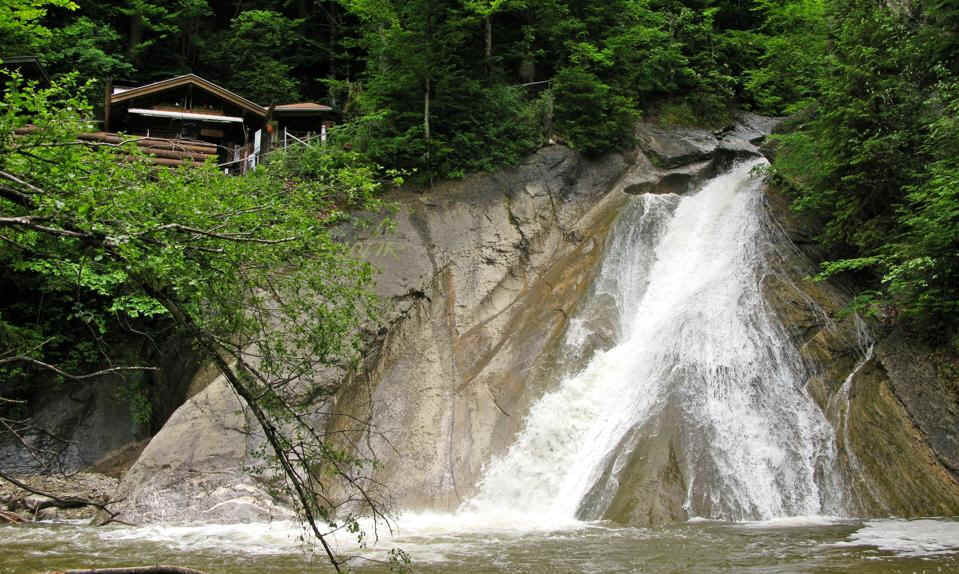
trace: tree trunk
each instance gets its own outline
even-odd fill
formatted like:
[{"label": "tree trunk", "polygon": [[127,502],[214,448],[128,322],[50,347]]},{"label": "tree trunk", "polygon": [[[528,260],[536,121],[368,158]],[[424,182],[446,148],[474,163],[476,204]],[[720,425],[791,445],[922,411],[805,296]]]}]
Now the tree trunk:
[{"label": "tree trunk", "polygon": [[132,13],[130,17],[128,32],[128,59],[135,64],[138,64],[139,56],[137,49],[142,42],[143,32],[143,22],[141,14],[137,13]]},{"label": "tree trunk", "polygon": [[[333,80],[337,80],[337,51],[336,49],[338,41],[339,23],[336,16],[336,4],[334,3],[327,11],[328,24],[329,28],[328,41],[329,56],[328,75],[329,79]],[[330,100],[330,104],[335,110],[337,107],[337,102],[336,87],[331,84],[327,87]]]},{"label": "tree trunk", "polygon": [[234,353],[233,357],[238,360],[238,366],[235,370],[220,353],[220,348],[214,338],[200,328],[175,300],[143,282],[142,285],[146,292],[162,304],[178,324],[185,328],[213,362],[230,386],[247,406],[256,419],[275,455],[299,503],[303,518],[309,525],[315,537],[319,541],[335,571],[341,573],[341,562],[337,560],[328,542],[316,523],[317,517],[315,508],[316,496],[307,483],[311,477],[303,478],[294,467],[290,452],[284,448],[281,434],[267,414],[256,395],[245,383],[240,373],[243,366],[241,358]]},{"label": "tree trunk", "polygon": [[428,173],[429,177],[430,187],[432,187],[432,182],[433,176],[431,158],[431,139],[430,116],[430,96],[431,82],[428,75],[425,80],[424,101],[424,133],[426,144],[426,160]]},{"label": "tree trunk", "polygon": [[491,78],[492,70],[492,15],[488,13],[485,17],[485,48],[484,57],[487,79]]}]

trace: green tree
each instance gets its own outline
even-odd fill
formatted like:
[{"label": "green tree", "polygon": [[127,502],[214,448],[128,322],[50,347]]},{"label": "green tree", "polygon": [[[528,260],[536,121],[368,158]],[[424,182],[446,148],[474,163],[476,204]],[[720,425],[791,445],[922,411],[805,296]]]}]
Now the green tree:
[{"label": "green tree", "polygon": [[796,206],[819,216],[826,223],[820,239],[832,259],[824,264],[823,276],[850,272],[865,289],[861,302],[884,304],[888,318],[905,318],[933,337],[949,337],[959,326],[959,316],[955,304],[957,211],[955,145],[957,108],[950,97],[956,95],[956,52],[949,18],[937,14],[938,2],[920,2],[877,9],[873,1],[827,2],[828,27],[820,71],[814,87],[818,94],[799,130],[782,138],[774,168],[796,191]]},{"label": "green tree", "polygon": [[3,40],[3,49],[5,54],[18,56],[35,54],[44,47],[45,42],[51,34],[50,29],[43,23],[49,8],[62,8],[68,10],[74,10],[78,6],[69,0],[0,0],[0,36]]},{"label": "green tree", "polygon": [[227,86],[250,99],[264,105],[288,103],[297,101],[300,97],[300,81],[292,74],[297,50],[312,45],[299,33],[303,20],[288,18],[280,13],[268,10],[246,10],[231,21],[229,28],[222,37],[216,49],[215,59],[221,65]]},{"label": "green tree", "polygon": [[367,51],[370,59],[356,103],[358,130],[352,144],[383,164],[414,170],[419,182],[431,182],[435,177],[460,176],[466,173],[514,162],[542,142],[542,125],[537,110],[544,102],[525,102],[522,91],[499,83],[489,84],[484,66],[478,64],[473,47],[482,45],[482,16],[451,0],[422,0],[418,2],[381,2],[354,0],[347,4],[350,12],[364,23],[358,43]]},{"label": "green tree", "polygon": [[[333,364],[351,368],[361,345],[361,329],[375,305],[368,291],[371,270],[351,258],[346,247],[333,241],[329,228],[348,219],[353,211],[377,206],[375,173],[366,164],[354,166],[347,157],[319,155],[312,160],[322,179],[283,169],[285,161],[242,177],[228,177],[211,166],[180,170],[158,169],[136,157],[136,146],[80,144],[76,138],[90,112],[71,85],[60,84],[38,91],[12,80],[0,113],[0,237],[6,246],[0,255],[4,280],[29,281],[58,301],[51,312],[72,307],[74,315],[58,322],[41,302],[27,319],[14,307],[30,300],[4,301],[0,309],[0,367],[4,372],[0,394],[6,393],[13,377],[25,382],[46,372],[72,382],[87,375],[64,368],[51,344],[75,345],[107,335],[118,323],[143,327],[143,319],[160,321],[187,337],[219,369],[259,422],[294,503],[339,570],[339,563],[323,539],[320,523],[335,520],[351,524],[352,515],[335,517],[345,497],[367,503],[369,511],[380,517],[372,485],[358,477],[369,462],[351,457],[341,444],[324,435],[322,422],[309,417],[303,408],[306,396],[314,400],[336,393],[335,385],[319,388],[314,384],[319,369]],[[82,339],[63,323],[83,321],[93,333]],[[112,365],[109,372],[137,370],[151,365]],[[117,153],[133,156],[132,161],[118,161]]]},{"label": "green tree", "polygon": [[762,47],[762,53],[758,61],[758,66],[747,71],[746,90],[761,110],[778,114],[798,111],[809,105],[818,94],[817,80],[826,52],[826,26],[825,3],[821,0],[758,0],[756,8],[764,15],[763,22],[758,32],[758,40]]}]

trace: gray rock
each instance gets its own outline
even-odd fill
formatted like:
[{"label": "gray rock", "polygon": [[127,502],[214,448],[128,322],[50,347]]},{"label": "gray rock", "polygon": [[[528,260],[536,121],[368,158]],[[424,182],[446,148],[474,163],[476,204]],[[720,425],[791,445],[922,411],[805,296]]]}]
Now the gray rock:
[{"label": "gray rock", "polygon": [[777,125],[782,122],[782,118],[765,116],[760,115],[749,112],[741,112],[738,116],[735,124],[730,131],[725,134],[731,136],[744,140],[754,145],[758,145],[764,141],[769,134],[773,133]]},{"label": "gray rock", "polygon": [[238,399],[222,376],[177,409],[160,432],[154,437],[121,482],[115,497],[119,502],[111,508],[119,513],[118,518],[131,523],[158,521],[195,521],[236,522],[290,517],[290,511],[274,500],[267,490],[251,473],[251,466],[264,462],[256,452],[260,442]]},{"label": "gray rock", "polygon": [[27,433],[24,438],[31,448],[27,449],[11,437],[8,442],[0,444],[0,468],[12,473],[25,474],[52,471],[73,472],[91,466],[107,453],[135,441],[146,433],[132,419],[129,405],[117,394],[117,388],[126,384],[118,377],[107,376],[95,381],[67,387],[61,385],[38,383],[38,389],[30,401],[37,409],[33,416],[34,430]]},{"label": "gray rock", "polygon": [[876,355],[889,377],[892,389],[925,437],[945,467],[959,479],[959,383],[956,379],[955,365],[950,363],[948,354],[923,344],[901,330],[895,330],[877,346]]},{"label": "gray rock", "polygon": [[652,168],[648,171],[632,172],[624,182],[623,191],[628,194],[636,195],[645,193],[676,194],[682,194],[694,189],[696,185],[708,178],[715,170],[714,164],[711,160],[689,164],[670,170]]},{"label": "gray rock", "polygon": [[667,169],[710,159],[719,143],[716,137],[710,132],[704,129],[686,128],[665,128],[641,122],[636,129],[636,137],[640,147],[653,161],[659,167]]},{"label": "gray rock", "polygon": [[[355,252],[377,266],[377,293],[393,306],[385,313],[389,332],[369,354],[363,387],[348,387],[337,399],[337,411],[352,415],[334,422],[335,437],[368,433],[367,445],[380,461],[376,478],[389,485],[396,502],[405,507],[455,508],[473,486],[490,455],[505,448],[521,424],[524,411],[553,379],[548,372],[571,310],[588,283],[617,202],[625,199],[617,184],[633,162],[616,153],[592,162],[561,146],[544,147],[517,168],[438,185],[427,193],[396,192],[397,211],[393,230],[344,230],[343,235],[356,243]],[[237,399],[220,379],[180,406],[123,478],[119,491],[124,520],[206,520],[229,521],[276,517],[285,511],[249,469],[262,461],[255,455],[259,442]],[[373,431],[360,422],[368,418]]]},{"label": "gray rock", "polygon": [[715,153],[726,160],[738,160],[761,155],[758,147],[745,139],[732,135],[726,135],[720,140]]},{"label": "gray rock", "polygon": [[[809,280],[817,268],[805,251],[790,240],[803,240],[809,230],[786,203],[776,201],[773,193],[767,206],[781,236],[772,247],[773,272],[763,280],[764,297],[800,349],[809,373],[805,386],[835,428],[840,470],[848,492],[846,513],[867,516],[916,516],[953,515],[959,511],[959,485],[954,469],[959,456],[959,426],[956,416],[959,404],[955,382],[945,376],[949,369],[937,369],[936,354],[897,332],[876,344],[874,357],[863,363],[870,342],[854,317],[843,313],[851,297],[833,284]],[[848,382],[848,393],[840,392]]]}]

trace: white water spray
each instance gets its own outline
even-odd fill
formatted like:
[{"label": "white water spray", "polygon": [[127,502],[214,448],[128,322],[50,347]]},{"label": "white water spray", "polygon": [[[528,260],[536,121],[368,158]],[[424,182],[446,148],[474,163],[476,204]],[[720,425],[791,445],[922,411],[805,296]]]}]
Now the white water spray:
[{"label": "white water spray", "polygon": [[[761,224],[761,179],[752,172],[763,160],[744,163],[707,183],[698,193],[686,197],[645,195],[624,210],[613,232],[593,295],[614,297],[620,332],[614,348],[598,352],[581,372],[566,379],[533,406],[514,445],[487,468],[478,493],[463,509],[484,514],[533,515],[558,519],[600,518],[616,493],[632,452],[624,437],[642,435],[665,441],[675,450],[687,492],[685,506],[690,515],[739,520],[838,512],[829,493],[821,492],[822,477],[832,475],[836,456],[831,426],[802,387],[803,369],[799,355],[776,319],[764,307],[760,282],[765,269],[762,247],[767,238]],[[582,338],[582,323],[571,337]]]}]

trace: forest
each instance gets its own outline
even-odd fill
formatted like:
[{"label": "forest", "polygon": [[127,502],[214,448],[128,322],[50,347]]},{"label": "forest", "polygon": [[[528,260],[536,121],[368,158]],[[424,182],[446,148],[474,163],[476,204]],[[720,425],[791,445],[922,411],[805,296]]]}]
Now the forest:
[{"label": "forest", "polygon": [[[938,353],[959,358],[959,3],[954,0],[264,0],[0,0],[0,59],[35,55],[47,72],[47,81],[28,80],[6,68],[0,105],[0,439],[19,446],[51,473],[68,444],[33,424],[36,396],[66,395],[93,380],[117,383],[110,390],[129,407],[138,440],[157,434],[187,394],[174,378],[212,363],[258,424],[278,477],[336,570],[345,565],[325,542],[325,524],[354,533],[360,530],[350,502],[380,517],[375,456],[361,455],[333,424],[317,424],[315,405],[332,403],[369,367],[367,351],[390,336],[371,288],[376,270],[353,257],[342,230],[389,229],[390,193],[442,190],[441,182],[518,165],[531,154],[560,151],[593,166],[635,146],[637,121],[723,132],[745,111],[782,119],[763,147],[766,182],[801,214],[820,264],[817,280],[833,280],[855,294],[841,321],[855,310],[880,336],[898,332]],[[106,87],[139,85],[193,72],[265,107],[307,101],[330,105],[336,120],[325,145],[282,149],[242,178],[221,173],[213,164],[171,170],[148,163],[135,144],[82,141],[79,135],[99,129]],[[430,300],[416,287],[400,298]]]},{"label": "forest", "polygon": [[[65,150],[39,140],[29,153],[12,131],[39,117],[66,139],[101,106],[104,81],[132,86],[192,71],[261,104],[309,100],[332,105],[338,117],[331,148],[315,157],[281,160],[262,178],[313,190],[326,227],[346,217],[344,206],[361,203],[400,179],[417,186],[511,165],[550,141],[562,143],[592,157],[630,146],[634,121],[643,118],[671,125],[728,126],[738,109],[787,117],[775,138],[770,180],[790,192],[794,205],[822,225],[816,239],[825,254],[821,277],[841,276],[857,288],[857,310],[953,348],[959,347],[959,5],[949,0],[433,0],[0,0],[1,56],[37,55],[54,82],[46,91],[9,79],[3,105],[1,167],[9,177],[3,182],[3,302],[0,308],[0,366],[11,381],[27,375],[22,358],[71,366],[79,372],[104,364],[95,342],[152,325],[169,312],[141,287],[153,276],[171,277],[171,290],[222,301],[228,295],[199,289],[210,266],[207,255],[175,240],[142,243],[145,254],[164,246],[138,288],[128,270],[105,263],[118,252],[102,241],[113,234],[146,238],[188,212],[179,208],[198,200],[192,186],[212,184],[198,176],[154,177],[121,169],[130,186],[162,191],[151,203],[132,197],[120,222],[104,218],[102,190],[117,183],[88,181],[89,190],[66,189],[96,150]],[[221,202],[233,201],[253,184],[223,183]],[[56,234],[24,223],[24,216],[48,223],[61,217]],[[112,264],[143,256],[126,253]],[[198,266],[183,274],[187,260]],[[48,199],[45,188],[61,190]],[[207,204],[223,213],[224,203]],[[229,239],[247,238],[242,229]]]}]

